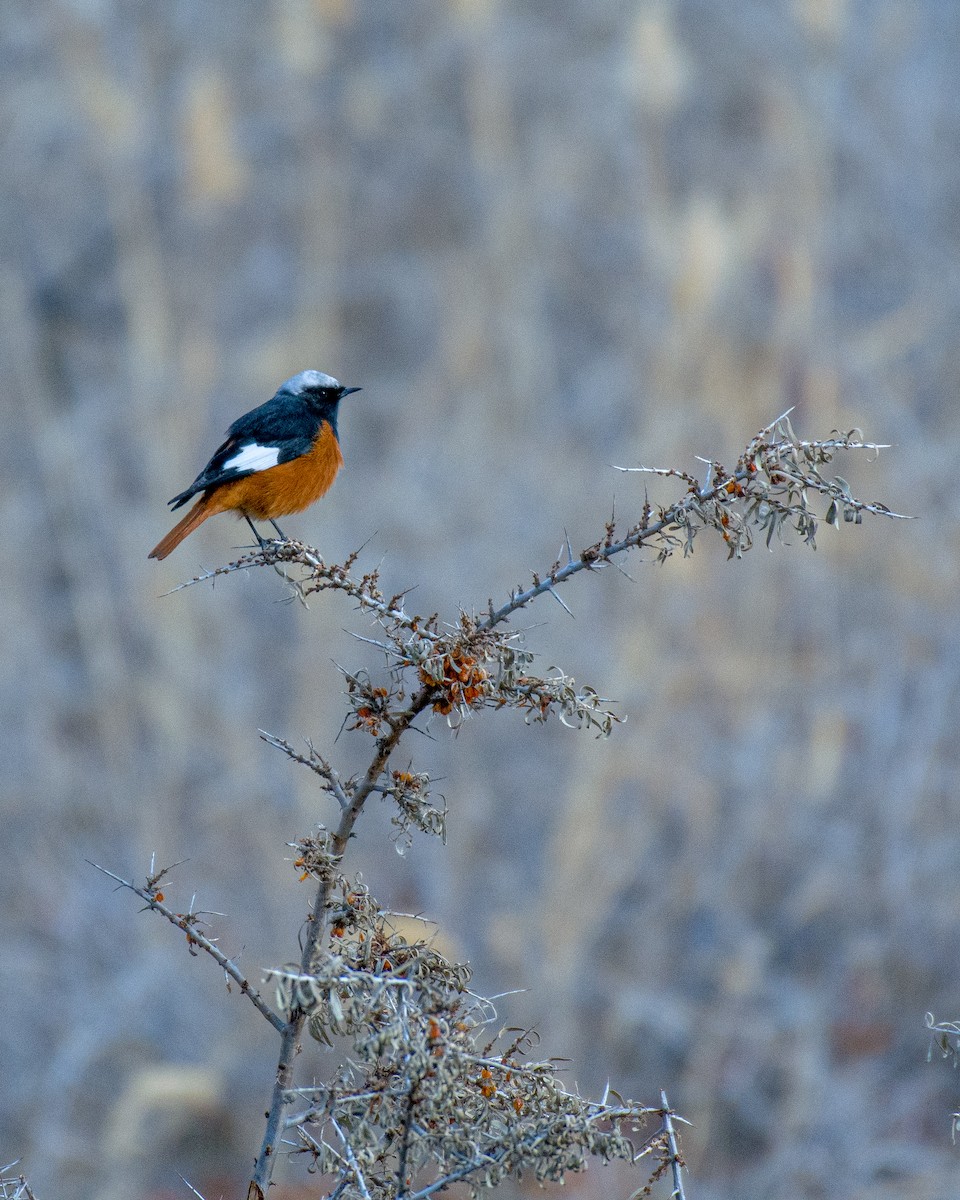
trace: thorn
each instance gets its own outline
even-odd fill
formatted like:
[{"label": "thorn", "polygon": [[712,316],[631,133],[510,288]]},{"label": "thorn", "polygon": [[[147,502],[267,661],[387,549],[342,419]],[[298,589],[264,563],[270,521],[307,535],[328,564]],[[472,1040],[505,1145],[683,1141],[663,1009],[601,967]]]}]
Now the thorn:
[{"label": "thorn", "polygon": [[204,1200],[204,1198],[200,1192],[181,1174],[177,1172],[178,1176],[184,1184],[194,1196],[199,1197],[199,1200]]},{"label": "thorn", "polygon": [[394,648],[383,642],[363,636],[346,629],[341,630],[354,639],[363,643],[371,645],[388,655],[400,656]]},{"label": "thorn", "polygon": [[551,584],[547,589],[554,598],[568,614],[571,618],[575,619],[575,617],[571,610],[555,590]]},{"label": "thorn", "polygon": [[610,558],[606,560],[609,564],[614,566],[618,571],[621,574],[632,583],[636,583],[636,580],[613,558]]}]

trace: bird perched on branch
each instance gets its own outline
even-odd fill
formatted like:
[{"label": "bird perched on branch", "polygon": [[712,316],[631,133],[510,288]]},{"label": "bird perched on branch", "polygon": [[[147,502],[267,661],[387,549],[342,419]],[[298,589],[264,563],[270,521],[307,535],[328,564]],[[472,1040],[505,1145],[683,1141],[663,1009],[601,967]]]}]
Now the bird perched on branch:
[{"label": "bird perched on branch", "polygon": [[271,399],[238,419],[229,428],[227,438],[192,484],[168,503],[174,511],[198,493],[203,493],[183,519],[160,541],[147,557],[162,560],[207,518],[223,511],[233,511],[246,519],[261,546],[265,543],[252,520],[270,521],[280,537],[284,537],[275,519],[307,508],[330,489],[343,462],[337,428],[337,416],[340,399],[362,389],[342,386],[335,378],[314,370],[306,370],[283,383]]}]

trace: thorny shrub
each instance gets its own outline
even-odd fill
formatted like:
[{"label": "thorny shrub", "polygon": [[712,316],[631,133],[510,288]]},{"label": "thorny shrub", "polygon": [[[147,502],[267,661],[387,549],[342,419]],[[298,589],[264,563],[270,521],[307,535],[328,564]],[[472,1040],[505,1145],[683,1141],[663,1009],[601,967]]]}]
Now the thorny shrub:
[{"label": "thorny shrub", "polygon": [[[584,1170],[589,1156],[631,1162],[650,1157],[649,1182],[671,1164],[662,1121],[646,1125],[657,1112],[618,1098],[591,1103],[560,1086],[556,1064],[526,1059],[535,1038],[527,1031],[499,1029],[493,1003],[469,991],[470,967],[449,962],[425,941],[410,942],[396,930],[360,881],[336,874],[330,893],[328,946],[315,971],[304,975],[297,966],[271,972],[279,1012],[305,1014],[311,1036],[344,1052],[341,1064],[324,1083],[292,1089],[286,1099],[294,1111],[283,1121],[288,1136],[339,1197],[424,1198],[461,1179],[474,1197],[510,1176],[528,1172],[539,1181],[562,1179],[567,1172]],[[324,874],[332,869],[313,839],[309,845],[298,845],[298,862]]]},{"label": "thorny shrub", "polygon": [[[441,718],[454,727],[485,709],[514,709],[528,722],[551,718],[607,737],[619,719],[603,697],[556,669],[539,673],[522,633],[510,627],[510,618],[547,593],[566,609],[558,589],[575,574],[601,570],[627,552],[640,551],[663,563],[678,550],[688,556],[702,531],[717,532],[732,559],[741,557],[760,535],[768,546],[794,535],[813,548],[821,524],[859,523],[864,513],[895,517],[884,505],[857,499],[844,479],[826,472],[838,451],[880,451],[855,430],[812,442],[797,438],[786,415],[753,436],[731,471],[710,460],[700,478],[678,469],[619,468],[679,480],[684,494],[668,506],[653,505],[646,494],[632,525],[609,520],[597,541],[575,554],[568,540],[558,560],[499,604],[461,613],[451,622],[407,612],[405,594],[384,595],[377,571],[355,575],[358,552],[341,564],[326,564],[316,550],[298,541],[270,542],[182,586],[265,565],[281,572],[304,603],[319,591],[340,591],[373,621],[376,637],[361,636],[385,655],[385,671],[345,670],[347,726],[373,739],[366,771],[346,779],[308,742],[303,753],[283,738],[261,732],[266,741],[314,772],[338,819],[296,843],[295,869],[317,889],[302,937],[299,963],[269,972],[277,993],[274,1009],[198,925],[198,912],[176,913],[165,904],[154,873],[143,888],[121,880],[212,957],[280,1034],[280,1052],[261,1150],[249,1185],[248,1200],[264,1200],[281,1150],[308,1157],[311,1169],[323,1176],[330,1200],[423,1200],[458,1180],[477,1194],[512,1174],[530,1172],[536,1179],[561,1179],[592,1156],[636,1160],[650,1155],[650,1177],[635,1195],[647,1192],[654,1177],[671,1168],[674,1195],[683,1198],[680,1157],[666,1096],[656,1111],[625,1101],[590,1103],[560,1086],[554,1064],[527,1061],[531,1035],[498,1029],[492,1004],[469,991],[469,969],[448,962],[425,942],[406,942],[358,880],[346,881],[341,865],[360,812],[374,794],[394,804],[397,849],[405,850],[414,830],[443,837],[447,805],[433,800],[428,773],[393,762],[402,738],[422,720]],[[321,1083],[293,1084],[303,1032],[342,1050],[342,1063]],[[661,1119],[651,1135],[642,1136],[643,1121],[655,1111]]]}]

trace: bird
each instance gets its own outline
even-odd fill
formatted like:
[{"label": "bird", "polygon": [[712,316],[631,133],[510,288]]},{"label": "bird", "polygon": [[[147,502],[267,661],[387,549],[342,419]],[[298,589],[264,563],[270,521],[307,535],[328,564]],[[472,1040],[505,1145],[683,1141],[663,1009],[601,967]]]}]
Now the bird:
[{"label": "bird", "polygon": [[228,429],[226,438],[191,485],[168,502],[173,512],[199,493],[200,499],[147,556],[161,561],[201,524],[215,514],[231,510],[247,520],[261,548],[267,544],[252,521],[270,521],[281,540],[286,540],[275,519],[307,508],[330,489],[343,463],[337,425],[338,406],[343,397],[361,390],[357,387],[344,387],[336,378],[316,370],[304,370],[283,383],[271,399],[237,419]]}]

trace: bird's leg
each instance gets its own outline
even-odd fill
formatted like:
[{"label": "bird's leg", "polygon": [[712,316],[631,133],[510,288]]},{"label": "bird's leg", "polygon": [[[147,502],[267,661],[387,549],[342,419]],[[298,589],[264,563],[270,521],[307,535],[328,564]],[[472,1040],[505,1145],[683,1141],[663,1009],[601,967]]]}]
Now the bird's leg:
[{"label": "bird's leg", "polygon": [[[306,601],[303,590],[299,583],[288,576],[283,566],[275,560],[272,565],[277,574],[292,587],[294,593],[298,598],[303,606],[307,607]],[[271,545],[271,541],[262,537],[248,514],[244,513],[244,517],[247,521],[256,538],[262,553],[266,552],[267,548]],[[267,518],[279,537],[280,541],[286,543],[288,540],[273,518]]]},{"label": "bird's leg", "polygon": [[244,512],[244,517],[251,529],[256,539],[260,549],[262,551],[269,545],[269,541],[262,537],[250,517]]}]

